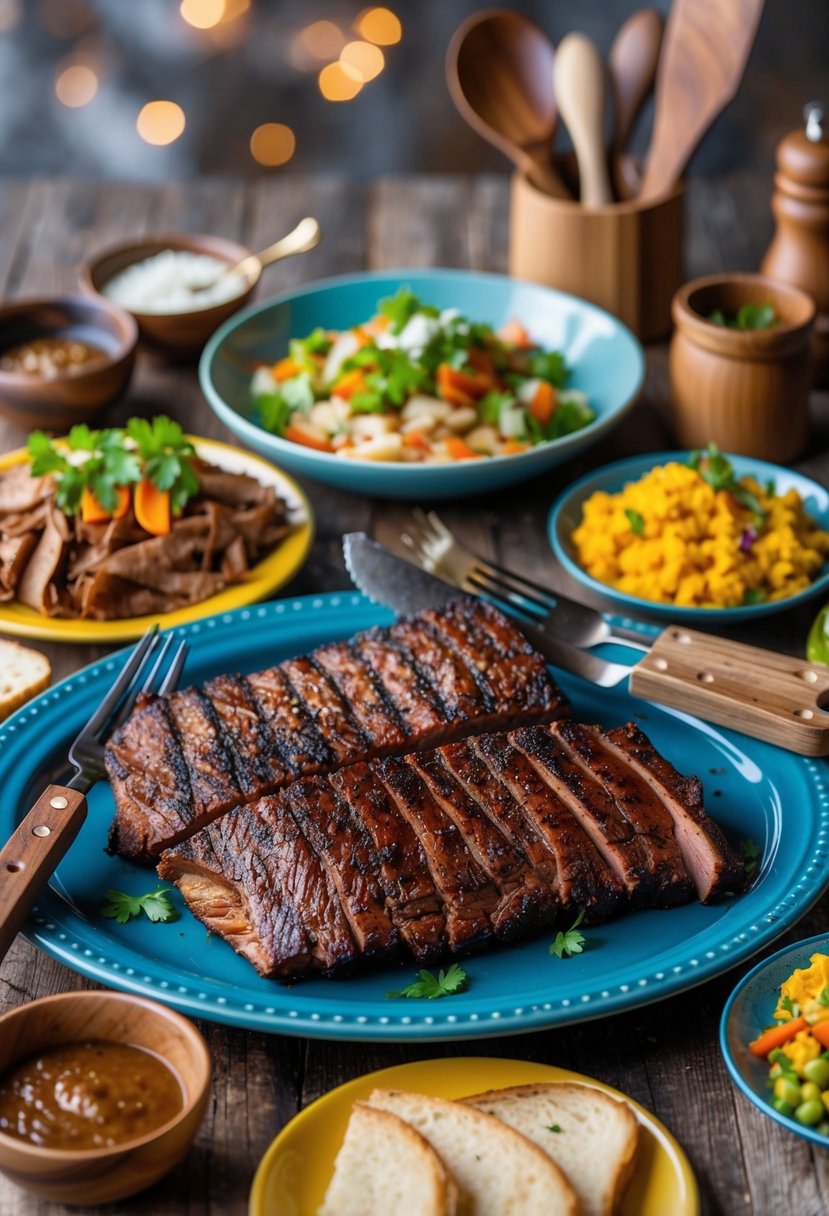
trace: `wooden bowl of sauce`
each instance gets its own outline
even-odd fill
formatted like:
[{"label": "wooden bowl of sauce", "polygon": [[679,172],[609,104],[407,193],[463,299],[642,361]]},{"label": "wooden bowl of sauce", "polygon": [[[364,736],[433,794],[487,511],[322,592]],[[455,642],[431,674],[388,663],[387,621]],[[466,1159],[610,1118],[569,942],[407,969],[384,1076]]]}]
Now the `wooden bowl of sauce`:
[{"label": "wooden bowl of sauce", "polygon": [[137,325],[129,313],[112,304],[79,295],[52,299],[17,301],[0,307],[0,411],[24,429],[63,430],[96,417],[124,391],[132,372],[138,335]]},{"label": "wooden bowl of sauce", "polygon": [[194,1025],[180,1015],[148,999],[101,991],[78,991],[38,1000],[0,1017],[0,1169],[13,1183],[49,1201],[78,1205],[111,1203],[148,1187],[168,1172],[186,1154],[202,1121],[210,1090],[211,1064],[205,1041]]}]

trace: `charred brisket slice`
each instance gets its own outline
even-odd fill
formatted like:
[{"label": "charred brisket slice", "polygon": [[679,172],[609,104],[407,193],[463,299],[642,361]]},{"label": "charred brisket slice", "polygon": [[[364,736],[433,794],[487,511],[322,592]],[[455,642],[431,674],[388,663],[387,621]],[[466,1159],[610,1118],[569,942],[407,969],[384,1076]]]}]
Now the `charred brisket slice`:
[{"label": "charred brisket slice", "polygon": [[646,735],[633,723],[629,723],[603,734],[603,738],[611,753],[618,757],[649,785],[672,818],[675,836],[687,870],[694,882],[699,899],[706,904],[727,893],[741,891],[745,883],[745,868],[743,860],[727,841],[718,825],[708,816],[703,806],[701,782],[696,776],[682,776],[670,762],[658,753]]},{"label": "charred brisket slice", "polygon": [[[334,973],[362,959],[384,960],[404,945],[420,960],[466,951],[493,938],[514,940],[584,909],[594,920],[624,911],[629,906],[664,906],[664,866],[675,865],[677,891],[690,889],[684,857],[693,852],[694,877],[707,897],[724,889],[725,875],[739,887],[741,864],[696,800],[700,788],[679,775],[633,724],[604,735],[597,727],[532,727],[347,767],[329,776],[300,779],[278,793],[223,816],[164,855],[158,873],[178,885],[195,914],[251,961],[263,975],[289,979],[313,972]],[[627,851],[632,839],[646,859],[645,882],[624,882],[635,850]],[[668,812],[664,799],[686,808]],[[555,734],[573,750],[565,753]],[[632,760],[621,758],[629,746]]]},{"label": "charred brisket slice", "polygon": [[430,746],[466,734],[565,715],[568,704],[547,673],[543,662],[513,624],[482,602],[460,600],[440,610],[367,631],[348,642],[328,644],[311,654],[244,677],[224,676],[209,681],[203,691],[187,689],[168,698],[144,700],[107,746],[107,766],[117,806],[109,848],[135,860],[149,860],[228,810],[279,790],[289,780],[327,772],[341,765]]}]

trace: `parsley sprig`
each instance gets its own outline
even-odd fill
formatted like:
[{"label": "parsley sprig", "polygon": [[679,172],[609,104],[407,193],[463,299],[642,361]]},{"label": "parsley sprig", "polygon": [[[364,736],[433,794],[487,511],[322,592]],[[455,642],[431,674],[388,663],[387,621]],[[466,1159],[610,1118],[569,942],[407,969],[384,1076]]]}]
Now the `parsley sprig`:
[{"label": "parsley sprig", "polygon": [[741,306],[735,315],[728,315],[720,308],[714,309],[708,314],[706,319],[713,324],[723,327],[741,330],[760,330],[774,328],[778,323],[779,319],[773,305],[769,302],[747,302]]},{"label": "parsley sprig", "polygon": [[644,534],[645,522],[645,518],[637,511],[631,508],[625,508],[625,514],[630,524],[631,530],[635,535],[641,536]]},{"label": "parsley sprig", "polygon": [[142,465],[141,475],[152,481],[160,491],[170,491],[172,513],[178,516],[187,501],[198,493],[200,486],[199,480],[192,464],[192,458],[197,454],[178,423],[166,416],[160,415],[150,421],[143,418],[131,418],[127,424],[127,434],[136,446]]},{"label": "parsley sprig", "polygon": [[698,450],[693,451],[688,460],[688,465],[699,473],[703,479],[716,491],[722,490],[727,491],[736,502],[752,513],[758,526],[762,524],[766,513],[756,496],[740,484],[735,474],[732,464],[719,450],[716,444],[711,443],[705,452]]},{"label": "parsley sprig", "polygon": [[165,923],[177,919],[177,913],[166,893],[171,889],[160,886],[155,891],[139,896],[133,896],[112,888],[106,892],[105,902],[101,909],[101,913],[104,917],[115,920],[121,925],[143,914],[153,923]]},{"label": "parsley sprig", "polygon": [[387,999],[408,998],[416,998],[435,999],[455,994],[464,990],[468,982],[468,974],[457,964],[453,962],[448,969],[439,971],[437,977],[427,970],[420,970],[415,981],[401,989],[387,992]]},{"label": "parsley sprig", "polygon": [[559,931],[553,943],[549,948],[549,953],[561,959],[582,953],[584,948],[585,936],[577,930],[584,918],[586,910],[582,909],[571,927],[565,931]]}]

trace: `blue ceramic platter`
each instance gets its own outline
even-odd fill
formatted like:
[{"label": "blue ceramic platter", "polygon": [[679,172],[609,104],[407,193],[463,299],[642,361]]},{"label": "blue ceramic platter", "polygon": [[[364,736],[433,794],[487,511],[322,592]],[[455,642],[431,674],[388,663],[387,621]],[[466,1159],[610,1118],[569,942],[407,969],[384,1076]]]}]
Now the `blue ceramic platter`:
[{"label": "blue ceramic platter", "polygon": [[[404,269],[322,280],[242,311],[222,326],[209,341],[200,360],[200,384],[210,406],[240,440],[283,468],[357,493],[407,499],[459,498],[487,492],[534,477],[586,449],[618,423],[639,392],[646,367],[643,350],[631,332],[613,316],[574,296],[503,276],[437,269]],[[315,328],[346,329],[375,314],[379,300],[394,293],[401,285],[409,285],[424,301],[440,308],[457,308],[470,319],[498,326],[515,317],[525,324],[535,341],[563,352],[573,374],[568,386],[586,391],[597,417],[587,428],[520,454],[444,465],[420,465],[345,459],[304,447],[268,433],[251,420],[250,378],[257,363],[272,363],[287,353],[289,338],[305,336]]]},{"label": "blue ceramic platter", "polygon": [[[378,1040],[461,1039],[532,1030],[606,1015],[665,997],[697,984],[738,963],[784,932],[820,894],[828,882],[829,800],[824,782],[827,767],[632,698],[622,689],[600,690],[576,677],[560,675],[580,719],[614,725],[635,716],[661,751],[704,779],[708,806],[734,842],[750,836],[762,849],[763,864],[750,892],[712,907],[694,905],[668,911],[640,913],[588,931],[586,952],[563,961],[548,954],[552,933],[515,947],[490,950],[463,963],[471,977],[467,992],[442,1000],[388,1000],[385,993],[409,983],[417,968],[411,963],[348,979],[303,981],[290,988],[259,978],[252,967],[186,913],[170,924],[152,924],[143,918],[121,926],[98,914],[106,890],[113,887],[138,895],[155,887],[155,874],[102,852],[114,805],[108,785],[100,783],[90,795],[88,820],[35,910],[26,933],[38,946],[70,967],[110,986],[154,997],[195,1016],[257,1029],[332,1038]],[[175,629],[192,644],[184,679],[200,682],[221,671],[250,671],[374,624],[390,623],[392,615],[356,594],[345,593],[256,605]],[[48,779],[65,771],[66,746],[99,701],[124,659],[122,652],[75,675],[37,698],[0,727],[0,839],[8,836]]]},{"label": "blue ceramic platter", "polygon": [[[571,540],[572,533],[581,521],[584,502],[596,491],[618,493],[627,484],[637,480],[657,466],[673,461],[685,463],[690,455],[689,451],[673,451],[640,455],[610,464],[574,482],[554,503],[548,519],[548,536],[556,556],[572,576],[585,586],[617,605],[626,613],[649,615],[666,620],[694,625],[705,623],[727,625],[738,621],[757,618],[793,608],[829,590],[829,565],[825,565],[813,582],[803,591],[784,600],[722,609],[682,607],[657,603],[618,591],[591,577],[578,563]],[[728,455],[737,477],[752,476],[762,484],[774,480],[778,494],[793,488],[799,493],[809,513],[824,530],[829,530],[829,492],[822,486],[808,478],[781,466],[747,457]]]},{"label": "blue ceramic platter", "polygon": [[771,1093],[766,1084],[769,1073],[768,1063],[752,1054],[747,1046],[766,1027],[771,1024],[781,985],[795,969],[808,967],[812,953],[829,953],[829,936],[820,934],[785,947],[759,964],[742,979],[729,998],[721,1017],[719,1037],[721,1050],[729,1073],[736,1087],[767,1116],[792,1132],[825,1148],[829,1148],[829,1138],[791,1118],[777,1112],[771,1105]]}]

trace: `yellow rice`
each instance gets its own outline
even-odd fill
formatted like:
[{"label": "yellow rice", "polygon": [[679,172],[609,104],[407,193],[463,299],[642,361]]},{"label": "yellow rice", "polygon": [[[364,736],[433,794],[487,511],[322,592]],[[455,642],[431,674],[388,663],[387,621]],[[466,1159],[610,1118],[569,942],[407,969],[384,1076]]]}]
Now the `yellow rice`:
[{"label": "yellow rice", "polygon": [[[829,537],[806,512],[799,494],[792,489],[779,496],[746,477],[739,484],[754,495],[764,512],[761,524],[750,510],[740,505],[727,490],[714,490],[695,469],[677,462],[658,467],[617,494],[595,492],[584,504],[582,521],[571,536],[581,565],[592,577],[627,594],[662,603],[696,607],[723,608],[744,604],[748,595],[777,601],[805,589],[829,556]],[[641,536],[634,530],[627,509],[643,518]]]}]

